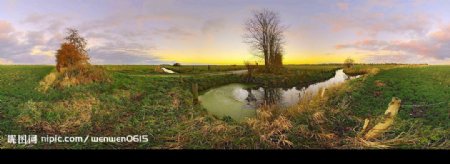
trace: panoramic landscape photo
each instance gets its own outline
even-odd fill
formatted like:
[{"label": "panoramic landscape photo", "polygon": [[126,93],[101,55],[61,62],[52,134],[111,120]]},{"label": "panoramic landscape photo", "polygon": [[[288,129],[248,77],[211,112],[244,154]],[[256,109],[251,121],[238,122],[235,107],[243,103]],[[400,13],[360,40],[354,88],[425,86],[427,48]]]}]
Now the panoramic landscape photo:
[{"label": "panoramic landscape photo", "polygon": [[0,0],[0,149],[445,149],[450,150],[450,1],[444,0],[170,0]]}]

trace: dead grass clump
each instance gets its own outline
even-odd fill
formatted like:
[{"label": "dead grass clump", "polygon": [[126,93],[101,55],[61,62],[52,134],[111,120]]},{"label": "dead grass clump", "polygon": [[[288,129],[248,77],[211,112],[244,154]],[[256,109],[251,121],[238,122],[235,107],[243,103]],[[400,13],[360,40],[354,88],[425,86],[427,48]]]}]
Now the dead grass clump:
[{"label": "dead grass clump", "polygon": [[54,103],[49,103],[29,101],[21,106],[23,107],[21,114],[16,121],[25,127],[29,129],[40,132],[44,132],[50,134],[63,134],[75,132],[84,124],[89,123],[91,119],[92,110],[101,103],[95,98],[91,96],[83,99],[79,99],[67,100]]},{"label": "dead grass clump", "polygon": [[51,73],[45,76],[43,80],[39,82],[39,87],[36,89],[41,92],[45,92],[54,85],[54,84],[58,77],[59,76],[57,72],[51,72]]},{"label": "dead grass clump", "polygon": [[145,96],[145,93],[141,92],[137,92],[139,93],[136,93],[130,96],[130,99],[133,101],[138,102],[142,100]]},{"label": "dead grass clump", "polygon": [[249,119],[245,122],[260,139],[260,142],[267,144],[270,148],[289,148],[293,147],[293,143],[289,140],[287,135],[292,127],[291,121],[286,117],[282,115],[278,115],[274,114],[275,107],[271,106],[264,105],[264,106],[257,110],[257,117]]},{"label": "dead grass clump", "polygon": [[125,100],[133,99],[132,97],[134,96],[132,95],[130,90],[116,89],[114,90],[113,91],[112,96],[117,99],[127,99]]},{"label": "dead grass clump", "polygon": [[78,65],[62,70],[56,84],[56,87],[60,88],[64,88],[74,86],[81,84],[98,83],[106,82],[110,82],[111,80],[104,69],[102,67],[94,66],[87,64],[78,64]]},{"label": "dead grass clump", "polygon": [[173,108],[174,108],[178,109],[180,106],[181,105],[180,96],[177,92],[170,92],[169,94],[172,99],[172,103],[171,103]]},{"label": "dead grass clump", "polygon": [[384,87],[385,85],[385,83],[380,80],[376,80],[375,82],[375,86],[380,87]]},{"label": "dead grass clump", "polygon": [[367,69],[367,73],[371,75],[374,75],[379,73],[380,71],[380,69],[378,68],[369,68],[371,69]]},{"label": "dead grass clump", "polygon": [[337,101],[333,98],[351,89],[347,85],[337,85],[326,88],[326,94],[321,94],[300,100],[296,106],[289,108],[286,112],[287,116],[292,120],[296,120],[292,132],[293,135],[297,136],[296,143],[297,147],[308,148],[335,148],[342,145],[342,138],[346,135],[355,131],[351,124],[354,122],[355,118],[351,118],[346,109],[350,106],[347,98],[343,97]]},{"label": "dead grass clump", "polygon": [[40,84],[37,90],[44,92],[51,88],[55,88],[62,89],[83,84],[98,83],[107,82],[111,82],[111,79],[104,69],[100,67],[96,66],[92,66],[88,64],[80,64],[72,67],[60,68],[60,72],[52,72],[45,77],[38,83]]},{"label": "dead grass clump", "polygon": [[312,119],[314,123],[319,125],[325,123],[326,117],[325,119],[324,112],[320,111],[317,111],[319,112],[315,112],[312,116]]},{"label": "dead grass clump", "polygon": [[183,122],[181,130],[179,130],[177,134],[171,137],[163,138],[167,142],[166,147],[173,149],[178,149],[186,147],[188,145],[194,145],[198,146],[202,145],[207,147],[211,147],[217,149],[232,149],[237,147],[241,148],[246,146],[242,145],[235,145],[234,141],[244,134],[245,130],[240,126],[232,125],[225,122],[221,120],[214,119],[207,117],[197,117],[193,119]]}]

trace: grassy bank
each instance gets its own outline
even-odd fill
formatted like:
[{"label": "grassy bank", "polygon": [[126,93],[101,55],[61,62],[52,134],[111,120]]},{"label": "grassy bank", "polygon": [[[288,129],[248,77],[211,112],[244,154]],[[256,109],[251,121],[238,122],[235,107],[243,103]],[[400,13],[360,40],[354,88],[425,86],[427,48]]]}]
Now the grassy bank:
[{"label": "grassy bank", "polygon": [[[311,101],[301,103],[289,110],[288,115],[293,124],[291,138],[295,145],[301,148],[309,147],[320,148],[379,148],[388,146],[396,148],[435,148],[446,149],[450,146],[448,142],[450,134],[449,127],[449,116],[450,104],[449,99],[450,87],[450,66],[387,66],[379,65],[377,66],[363,66],[371,74],[367,74],[362,78],[353,80],[346,84],[329,89],[328,94],[323,98],[316,98]],[[393,125],[379,138],[371,142],[359,140],[365,119],[370,120],[369,129],[381,120],[393,96],[402,99],[400,110]]]},{"label": "grassy bank", "polygon": [[309,65],[288,65],[274,74],[269,74],[262,71],[255,73],[253,83],[256,83],[257,85],[276,88],[288,88],[297,87],[299,88],[304,87],[313,83],[324,81],[334,76],[336,70],[342,68],[337,65],[317,65],[313,66]]}]

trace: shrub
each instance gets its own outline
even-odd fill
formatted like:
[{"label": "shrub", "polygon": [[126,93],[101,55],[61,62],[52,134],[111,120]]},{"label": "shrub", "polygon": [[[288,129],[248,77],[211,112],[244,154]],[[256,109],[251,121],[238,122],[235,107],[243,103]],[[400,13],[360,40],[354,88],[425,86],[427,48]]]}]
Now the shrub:
[{"label": "shrub", "polygon": [[57,63],[56,67],[58,72],[60,72],[63,70],[62,69],[70,67],[81,64],[88,64],[88,59],[89,59],[87,55],[80,53],[77,49],[75,45],[68,43],[63,43],[60,48],[61,49],[57,50],[56,59],[56,63]]},{"label": "shrub", "polygon": [[89,64],[88,59],[89,61],[89,58],[87,52],[85,48],[87,44],[86,40],[78,34],[78,31],[74,29],[68,29],[68,35],[69,36],[65,37],[66,42],[62,43],[60,48],[57,52],[56,57],[56,63],[57,63],[56,67],[58,72],[62,72],[61,71],[62,68],[66,68],[81,64]]},{"label": "shrub", "polygon": [[87,44],[85,39],[79,35],[77,30],[73,29],[68,29],[68,36],[65,38],[66,42],[62,43],[60,48],[57,52],[56,57],[56,68],[58,72],[57,74],[53,73],[41,82],[41,90],[45,91],[51,86],[55,86],[61,88],[72,86],[80,84],[85,84],[95,82],[106,82],[111,80],[107,75],[105,70],[101,68],[89,65],[89,57],[85,48]]},{"label": "shrub", "polygon": [[344,62],[344,64],[345,68],[349,68],[353,67],[354,63],[354,60],[350,58],[347,58]]}]

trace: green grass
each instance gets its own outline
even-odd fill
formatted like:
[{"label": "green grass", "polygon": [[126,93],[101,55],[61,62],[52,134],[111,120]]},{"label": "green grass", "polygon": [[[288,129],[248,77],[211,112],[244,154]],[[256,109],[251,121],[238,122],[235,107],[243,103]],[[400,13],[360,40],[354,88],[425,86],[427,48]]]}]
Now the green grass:
[{"label": "green grass", "polygon": [[[182,126],[193,117],[205,117],[205,111],[199,106],[192,105],[191,83],[198,83],[201,92],[210,88],[237,82],[242,82],[243,78],[239,75],[225,74],[209,74],[206,66],[194,66],[197,71],[190,70],[191,66],[181,66],[186,70],[181,72],[187,76],[172,75],[162,76],[134,76],[138,75],[147,75],[160,74],[154,71],[155,66],[133,65],[106,65],[105,67],[113,79],[111,83],[93,84],[83,85],[61,89],[49,89],[45,94],[36,90],[41,80],[55,68],[51,66],[0,66],[1,79],[0,94],[0,129],[3,134],[28,133],[42,135],[52,134],[71,135],[81,135],[112,136],[132,134],[151,134],[150,143],[125,145],[109,144],[91,144],[87,145],[75,144],[57,144],[51,147],[58,148],[66,147],[75,148],[104,148],[127,147],[143,147],[147,148],[158,147],[164,147],[166,143],[166,138],[176,135],[180,128],[186,128]],[[305,82],[314,74],[306,74],[312,69],[308,67],[289,68],[292,72],[299,72],[305,75],[298,82]],[[212,70],[216,72],[222,71],[239,70],[244,66],[212,66]],[[87,121],[76,123],[84,117],[88,117]],[[324,68],[311,66],[319,72]],[[44,145],[38,145],[34,148],[49,147]],[[91,113],[82,110],[90,107]],[[324,72],[333,72],[330,68]]]},{"label": "green grass", "polygon": [[39,81],[52,70],[55,68],[51,66],[0,66],[0,119],[1,117],[0,126],[0,131],[3,133],[11,133],[18,132],[19,128],[10,118],[18,114],[18,104],[21,104],[31,99],[36,100],[45,99],[45,95],[41,94],[34,89],[38,86]]},{"label": "green grass", "polygon": [[[170,128],[180,123],[180,118],[203,112],[199,110],[194,110],[191,101],[191,95],[188,89],[183,88],[183,83],[177,78],[158,78],[132,77],[120,71],[116,72],[111,71],[114,81],[108,84],[92,84],[67,88],[63,90],[51,89],[46,93],[41,93],[35,90],[40,80],[55,68],[48,66],[1,66],[0,110],[1,117],[0,128],[2,135],[11,134],[20,134],[24,133],[45,135],[52,132],[44,129],[42,125],[27,127],[17,122],[21,116],[32,116],[31,125],[47,123],[54,129],[58,129],[59,124],[75,122],[83,114],[74,110],[79,110],[76,105],[93,105],[89,122],[82,122],[80,126],[70,127],[68,132],[56,132],[65,135],[90,135],[104,136],[134,134],[152,134],[147,146],[150,147],[163,144],[162,137],[171,133]],[[106,148],[119,147],[113,144],[93,144],[82,146],[96,148],[101,147]],[[99,102],[94,104],[83,100],[94,96]],[[66,145],[62,144],[56,146],[77,148],[75,144]],[[172,105],[175,98],[179,105]],[[75,104],[63,106],[57,104]],[[45,145],[37,145],[38,148]]]},{"label": "green grass", "polygon": [[[355,109],[355,114],[359,116],[370,117],[381,115],[386,109],[392,97],[399,97],[402,101],[401,111],[398,116],[403,119],[417,119],[422,121],[428,125],[440,126],[445,128],[449,128],[450,92],[450,66],[426,66],[428,67],[408,68],[396,68],[383,71],[364,80],[361,86],[357,86],[357,90],[351,93],[352,101],[351,108]],[[382,82],[385,85],[375,85]]]},{"label": "green grass", "polygon": [[155,71],[156,65],[104,65],[103,67],[107,70],[112,72],[128,74],[142,75],[155,74],[162,74],[160,73]]},{"label": "green grass", "polygon": [[[199,83],[199,91],[203,92],[211,88],[231,83],[243,82],[245,75],[217,74],[221,72],[244,69],[244,66],[212,66],[209,72],[206,66],[181,66],[178,74],[174,75],[162,74],[154,71],[156,66],[113,65],[104,66],[113,79],[111,83],[81,85],[62,89],[51,89],[45,93],[39,92],[35,89],[46,75],[55,70],[53,66],[0,66],[0,133],[3,137],[7,134],[36,134],[40,135],[57,134],[72,136],[122,136],[130,134],[149,134],[149,142],[138,144],[73,144],[35,145],[34,148],[150,148],[274,148],[259,140],[259,135],[246,124],[227,119],[223,120],[208,116],[205,110],[192,104],[191,83]],[[439,104],[417,109],[406,106],[402,107],[399,117],[402,124],[392,130],[391,134],[398,134],[410,127],[409,122],[417,122],[423,125],[421,131],[423,138],[422,143],[435,143],[448,133],[448,126],[450,71],[450,66],[441,66],[405,67],[381,65],[370,65],[366,66],[356,66],[363,68],[378,67],[381,71],[376,75],[351,81],[349,85],[352,92],[336,92],[337,96],[325,104],[318,104],[318,108],[335,107],[345,98],[349,103],[348,110],[338,115],[331,115],[336,121],[330,122],[332,129],[354,126],[360,126],[358,121],[348,120],[346,116],[367,117],[376,117],[384,113],[388,103],[393,96],[399,97],[404,105],[418,105]],[[332,77],[340,65],[286,65],[285,72],[278,74],[255,73],[256,84],[285,87],[305,85]],[[294,125],[289,136],[299,148],[315,147],[313,142],[306,138],[300,137],[297,130],[311,120],[305,117],[290,118]],[[414,118],[409,115],[413,110],[424,110],[425,114],[421,117]],[[23,148],[22,146],[5,144],[3,138],[0,142],[0,148]],[[382,88],[374,85],[376,80],[386,83]],[[91,112],[86,112],[79,108],[89,108]],[[76,122],[85,116],[87,121]],[[374,92],[383,93],[374,97]],[[354,133],[342,133],[350,136]],[[60,125],[68,125],[65,129]],[[169,69],[177,70],[168,65]],[[51,131],[57,129],[66,131]]]},{"label": "green grass", "polygon": [[[409,65],[399,66],[388,66],[379,65],[375,66],[364,66],[365,69],[376,68],[381,69],[378,73],[370,75],[366,77],[350,81],[345,89],[336,91],[335,96],[328,101],[326,106],[332,109],[337,107],[346,115],[331,114],[334,129],[340,129],[344,127],[351,129],[355,128],[360,130],[364,119],[368,118],[373,126],[384,114],[392,97],[397,97],[402,100],[399,113],[392,127],[383,135],[382,141],[394,140],[393,144],[398,148],[440,148],[449,149],[448,141],[450,134],[449,128],[450,122],[450,66],[413,66]],[[356,136],[354,131],[346,134],[350,136]]]}]

